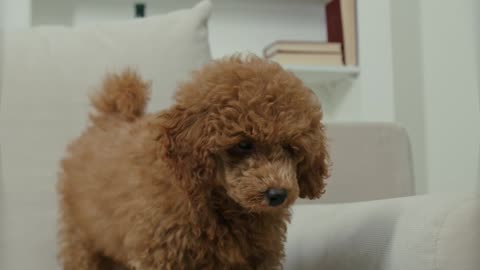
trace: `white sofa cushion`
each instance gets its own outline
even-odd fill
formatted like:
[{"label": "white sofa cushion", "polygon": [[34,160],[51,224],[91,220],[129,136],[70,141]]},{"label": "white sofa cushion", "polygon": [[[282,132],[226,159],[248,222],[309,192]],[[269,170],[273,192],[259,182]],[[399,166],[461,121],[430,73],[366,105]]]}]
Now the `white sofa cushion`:
[{"label": "white sofa cushion", "polygon": [[436,194],[356,203],[336,204],[296,205],[293,210],[292,224],[288,227],[286,270],[294,269],[311,270],[324,269],[347,270],[359,269],[378,270],[423,270],[427,269],[444,270],[480,270],[480,196],[476,194]]},{"label": "white sofa cushion", "polygon": [[139,70],[141,74],[153,83],[152,100],[150,110],[162,109],[169,105],[178,81],[186,79],[190,72],[209,60],[210,56],[207,32],[207,22],[211,8],[210,2],[204,0],[192,9],[178,11],[164,15],[129,21],[70,28],[66,27],[41,27],[25,31],[0,34],[1,63],[0,136],[1,150],[0,223],[0,269],[16,270],[35,269],[55,269],[56,194],[55,189],[58,162],[64,154],[65,145],[85,128],[88,109],[88,93],[98,85],[107,71],[115,71],[131,66]]}]

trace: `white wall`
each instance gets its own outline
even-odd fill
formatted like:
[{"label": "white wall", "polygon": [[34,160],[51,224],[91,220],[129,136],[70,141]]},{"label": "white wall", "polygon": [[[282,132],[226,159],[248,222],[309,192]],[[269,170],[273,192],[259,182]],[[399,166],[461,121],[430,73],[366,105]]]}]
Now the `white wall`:
[{"label": "white wall", "polygon": [[[2,243],[4,243],[5,227],[2,220],[0,220],[0,261],[5,261],[6,259],[4,254],[6,253],[6,245]],[[2,172],[1,163],[2,165],[1,158],[1,144],[0,147],[0,216],[4,217],[4,207],[5,203],[2,195],[4,189],[3,186]],[[0,30],[0,85],[3,78],[3,35]],[[0,0],[0,29],[4,26],[4,0]],[[0,100],[2,93],[1,85],[0,88]],[[1,107],[0,110],[1,113]]]},{"label": "white wall", "polygon": [[361,69],[361,73],[358,83],[361,88],[361,99],[356,101],[361,103],[362,107],[360,113],[362,116],[361,120],[368,121],[385,121],[389,122],[394,121],[395,116],[394,103],[393,61],[390,16],[390,1],[380,0],[357,0],[359,50],[359,64]]},{"label": "white wall", "polygon": [[427,192],[426,148],[425,125],[426,125],[425,112],[425,99],[423,89],[423,68],[421,38],[420,27],[420,5],[418,0],[407,0],[399,1],[391,0],[391,26],[393,53],[393,69],[395,93],[395,121],[399,123],[406,128],[410,138],[414,165],[414,173],[416,181],[416,192],[422,194]]},{"label": "white wall", "polygon": [[67,25],[71,25],[73,16],[73,6],[74,0],[32,0],[32,25],[58,24]]},{"label": "white wall", "polygon": [[423,0],[420,5],[421,15],[421,40],[423,48],[422,52],[426,129],[426,142],[428,175],[427,186],[429,191],[478,190],[479,186],[479,150],[480,128],[479,91],[479,68],[477,58],[479,47],[475,35],[479,27],[477,18],[480,14],[474,0],[441,1],[433,0]]},{"label": "white wall", "polygon": [[[473,15],[477,19],[475,23],[476,23],[475,32],[476,37],[477,55],[477,77],[480,81],[480,1],[476,1],[476,5],[477,6],[472,9]],[[480,141],[478,144],[478,168],[477,175],[478,179],[477,180],[478,190],[480,193]],[[478,87],[478,99],[480,105],[480,87]]]},{"label": "white wall", "polygon": [[5,4],[5,0],[0,0],[0,27],[3,27],[5,16],[4,17]]},{"label": "white wall", "polygon": [[245,2],[238,1],[228,5],[218,5],[214,10],[213,16],[210,24],[212,53],[214,57],[232,53],[236,51],[249,51],[260,54],[263,48],[273,41],[281,39],[314,40],[326,40],[326,33],[325,18],[323,6],[313,1],[283,1],[273,4],[268,1],[256,5],[254,9]]},{"label": "white wall", "polygon": [[3,26],[7,29],[17,29],[26,28],[31,25],[31,0],[3,0],[3,8],[2,6],[3,14]]},{"label": "white wall", "polygon": [[332,91],[319,91],[320,99],[326,103],[324,109],[326,108],[326,120],[342,121],[391,122],[395,120],[394,99],[393,62],[392,37],[390,23],[390,2],[382,0],[357,0],[358,32],[358,41],[360,74],[355,80],[337,85]]},{"label": "white wall", "polygon": [[392,39],[394,61],[393,68],[395,91],[395,120],[407,128],[412,144],[415,165],[416,187],[418,193],[445,191],[467,191],[480,190],[480,110],[479,106],[480,50],[480,3],[475,0],[441,1],[429,0],[407,0],[399,1],[391,0]]}]

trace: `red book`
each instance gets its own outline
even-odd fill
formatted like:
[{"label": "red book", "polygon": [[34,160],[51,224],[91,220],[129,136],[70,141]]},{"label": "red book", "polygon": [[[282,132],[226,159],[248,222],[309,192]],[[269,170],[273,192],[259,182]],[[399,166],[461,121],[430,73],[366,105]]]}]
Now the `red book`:
[{"label": "red book", "polygon": [[343,38],[342,19],[340,5],[340,0],[334,0],[329,3],[325,6],[326,12],[327,30],[328,42],[338,42],[343,44]]},{"label": "red book", "polygon": [[326,12],[327,32],[328,42],[338,42],[342,44],[344,63],[346,65],[357,65],[357,40],[356,17],[356,4],[355,0],[333,0],[327,4],[325,8]]}]

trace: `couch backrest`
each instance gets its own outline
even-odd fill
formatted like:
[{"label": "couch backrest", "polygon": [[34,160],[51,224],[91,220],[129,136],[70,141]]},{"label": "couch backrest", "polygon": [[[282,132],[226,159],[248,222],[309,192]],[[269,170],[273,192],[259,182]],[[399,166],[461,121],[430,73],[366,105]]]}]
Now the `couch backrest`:
[{"label": "couch backrest", "polygon": [[327,181],[326,193],[321,199],[312,201],[302,200],[298,203],[336,203],[364,201],[408,196],[414,194],[414,182],[412,158],[408,135],[405,129],[394,123],[327,123],[326,128],[332,164],[331,171],[331,176]]}]

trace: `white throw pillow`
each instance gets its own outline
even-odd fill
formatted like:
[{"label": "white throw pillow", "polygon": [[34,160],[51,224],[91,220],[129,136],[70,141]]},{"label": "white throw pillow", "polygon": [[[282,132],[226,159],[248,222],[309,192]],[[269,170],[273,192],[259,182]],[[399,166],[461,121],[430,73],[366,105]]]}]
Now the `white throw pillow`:
[{"label": "white throw pillow", "polygon": [[56,185],[59,159],[63,156],[66,144],[85,128],[89,108],[88,95],[100,82],[107,71],[118,71],[130,66],[137,68],[144,78],[152,81],[152,99],[149,110],[159,110],[169,105],[178,82],[187,78],[190,72],[210,60],[207,23],[211,9],[210,1],[203,1],[191,9],[178,11],[164,15],[128,21],[79,27],[41,27],[20,32],[3,33],[3,43],[0,39],[0,77],[1,81],[0,118],[1,145],[0,220],[0,270],[56,269]]}]

